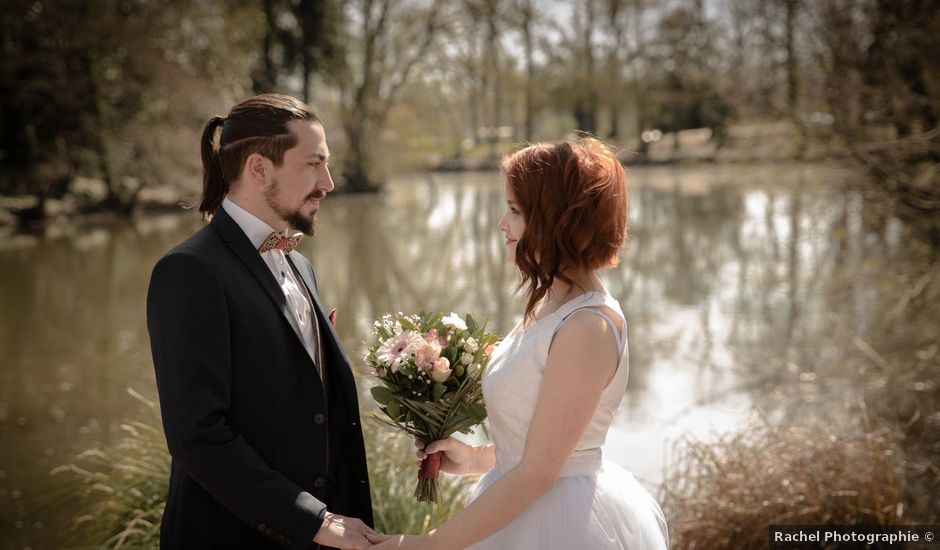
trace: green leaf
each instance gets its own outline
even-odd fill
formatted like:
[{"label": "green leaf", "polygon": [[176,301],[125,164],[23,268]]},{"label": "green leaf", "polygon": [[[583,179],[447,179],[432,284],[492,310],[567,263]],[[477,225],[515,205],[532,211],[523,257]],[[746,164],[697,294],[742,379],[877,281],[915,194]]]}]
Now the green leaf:
[{"label": "green leaf", "polygon": [[439,401],[446,391],[447,390],[446,386],[440,383],[435,383],[433,389],[433,397],[434,401]]},{"label": "green leaf", "polygon": [[397,402],[393,401],[389,401],[387,406],[387,410],[390,417],[396,420],[401,416],[400,408]]},{"label": "green leaf", "polygon": [[393,397],[392,391],[388,388],[384,386],[375,386],[370,389],[373,399],[380,405],[386,406],[389,405]]}]

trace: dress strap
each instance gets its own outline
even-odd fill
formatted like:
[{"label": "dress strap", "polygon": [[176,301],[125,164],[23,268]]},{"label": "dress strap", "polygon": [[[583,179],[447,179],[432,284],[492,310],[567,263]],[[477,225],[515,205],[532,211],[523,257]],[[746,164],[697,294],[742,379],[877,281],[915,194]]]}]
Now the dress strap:
[{"label": "dress strap", "polygon": [[623,330],[619,329],[615,321],[605,312],[597,308],[602,306],[602,304],[585,304],[577,307],[565,314],[561,321],[556,327],[553,334],[558,332],[568,319],[577,311],[584,310],[601,317],[610,325],[618,347],[618,358],[622,356],[626,345],[625,330],[625,324]]}]

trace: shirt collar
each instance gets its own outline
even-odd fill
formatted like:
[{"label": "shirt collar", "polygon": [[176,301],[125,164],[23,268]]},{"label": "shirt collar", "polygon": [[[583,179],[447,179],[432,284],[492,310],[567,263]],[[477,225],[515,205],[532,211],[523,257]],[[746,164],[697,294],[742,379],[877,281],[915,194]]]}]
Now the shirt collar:
[{"label": "shirt collar", "polygon": [[275,230],[266,223],[248,211],[238,205],[227,197],[222,202],[223,208],[242,230],[257,250],[261,245]]}]

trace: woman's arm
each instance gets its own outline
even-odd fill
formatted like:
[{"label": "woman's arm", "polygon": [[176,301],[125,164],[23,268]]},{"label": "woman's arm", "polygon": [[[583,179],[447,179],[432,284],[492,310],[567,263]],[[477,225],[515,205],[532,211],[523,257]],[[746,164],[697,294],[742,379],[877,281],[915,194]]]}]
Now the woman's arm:
[{"label": "woman's arm", "polygon": [[615,370],[618,362],[617,351],[611,328],[601,317],[582,311],[573,315],[556,334],[550,350],[533,419],[527,436],[524,454],[519,464],[506,473],[468,507],[423,540],[410,538],[388,540],[378,548],[414,547],[419,548],[464,548],[486,538],[506,526],[551,488],[591,420],[604,389]]}]

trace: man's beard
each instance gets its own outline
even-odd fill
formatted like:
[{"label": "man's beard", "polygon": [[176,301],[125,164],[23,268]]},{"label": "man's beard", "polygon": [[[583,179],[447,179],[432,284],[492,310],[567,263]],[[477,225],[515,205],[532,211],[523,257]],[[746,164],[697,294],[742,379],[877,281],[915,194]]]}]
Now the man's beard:
[{"label": "man's beard", "polygon": [[264,194],[267,205],[284,221],[292,228],[300,231],[306,235],[311,236],[315,233],[316,227],[316,211],[309,216],[302,214],[301,209],[308,200],[315,199],[322,199],[326,193],[319,189],[316,189],[308,195],[297,209],[292,211],[279,206],[276,202],[280,189],[279,183],[276,178],[272,185]]}]

